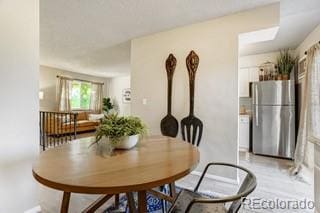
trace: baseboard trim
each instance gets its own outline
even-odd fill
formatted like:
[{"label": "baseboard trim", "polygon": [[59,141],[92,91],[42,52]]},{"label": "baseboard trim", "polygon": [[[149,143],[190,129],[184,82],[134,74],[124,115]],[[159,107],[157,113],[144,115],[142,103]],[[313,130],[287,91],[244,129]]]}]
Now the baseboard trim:
[{"label": "baseboard trim", "polygon": [[[238,180],[233,179],[220,176],[216,175],[208,174],[205,175],[206,178],[221,182],[230,184],[237,185],[239,184],[239,180],[237,179]],[[191,174],[194,175],[201,176],[202,174],[201,172],[197,171],[192,171]]]},{"label": "baseboard trim", "polygon": [[41,208],[39,204],[38,206],[36,206],[28,210],[24,211],[24,213],[41,213]]}]

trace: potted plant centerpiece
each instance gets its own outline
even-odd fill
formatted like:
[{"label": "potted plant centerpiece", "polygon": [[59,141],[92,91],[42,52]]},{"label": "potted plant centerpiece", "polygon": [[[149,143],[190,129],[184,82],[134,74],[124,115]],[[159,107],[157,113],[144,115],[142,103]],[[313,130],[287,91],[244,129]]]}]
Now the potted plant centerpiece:
[{"label": "potted plant centerpiece", "polygon": [[[146,127],[140,118],[131,116],[119,116],[116,114],[111,114],[105,116],[100,125],[97,129],[96,134],[96,139],[95,143],[97,143],[99,149],[108,149],[99,151],[105,151],[111,153],[115,149],[130,149],[134,147],[138,142],[140,138],[146,134]],[[100,143],[103,145],[99,147]]]},{"label": "potted plant centerpiece", "polygon": [[297,60],[297,58],[292,56],[289,51],[289,49],[283,49],[285,50],[281,50],[280,53],[279,57],[277,59],[277,66],[279,74],[278,79],[287,80],[289,79],[290,75],[291,72]]}]

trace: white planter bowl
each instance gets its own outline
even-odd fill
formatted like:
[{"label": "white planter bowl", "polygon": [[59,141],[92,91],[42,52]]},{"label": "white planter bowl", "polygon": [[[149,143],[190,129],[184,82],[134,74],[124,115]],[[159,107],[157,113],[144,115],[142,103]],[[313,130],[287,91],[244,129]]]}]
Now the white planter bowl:
[{"label": "white planter bowl", "polygon": [[116,150],[117,149],[130,149],[132,148],[138,143],[139,139],[139,134],[138,134],[136,135],[135,135],[124,137],[114,146]]}]

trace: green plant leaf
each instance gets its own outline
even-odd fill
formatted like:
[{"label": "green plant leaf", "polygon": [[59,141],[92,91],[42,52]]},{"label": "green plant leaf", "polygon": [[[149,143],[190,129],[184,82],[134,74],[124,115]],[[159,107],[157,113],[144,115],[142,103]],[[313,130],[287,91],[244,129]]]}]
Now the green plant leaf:
[{"label": "green plant leaf", "polygon": [[280,50],[280,53],[278,58],[277,59],[277,65],[279,74],[285,74],[289,75],[291,72],[297,61],[297,57],[292,56],[289,49],[282,49],[284,50]]},{"label": "green plant leaf", "polygon": [[97,128],[96,135],[96,141],[98,142],[104,136],[109,138],[111,143],[114,144],[118,143],[121,139],[123,137],[140,134],[139,135],[143,136],[147,134],[147,129],[145,125],[141,120],[140,118],[132,116],[128,116],[126,117],[122,116],[118,116],[118,114],[109,114],[111,115],[106,115],[102,120],[101,125]]}]

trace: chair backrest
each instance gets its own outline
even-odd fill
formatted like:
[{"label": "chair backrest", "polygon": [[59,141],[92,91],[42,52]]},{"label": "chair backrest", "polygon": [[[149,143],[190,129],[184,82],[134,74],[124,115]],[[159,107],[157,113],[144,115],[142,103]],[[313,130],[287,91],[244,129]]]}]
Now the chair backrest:
[{"label": "chair backrest", "polygon": [[[256,185],[255,177],[250,173],[248,173],[242,183],[237,193],[238,194],[240,194],[245,192],[249,189],[254,187],[251,186]],[[228,213],[234,213],[238,212],[241,206],[243,201],[244,201],[245,197],[242,197],[243,198],[233,201],[228,210]],[[246,197],[251,192],[245,194]]]},{"label": "chair backrest", "polygon": [[200,203],[225,203],[232,202],[228,210],[228,213],[236,213],[240,209],[242,202],[256,187],[257,183],[255,175],[252,172],[245,168],[241,166],[233,164],[222,162],[213,162],[208,164],[207,164],[194,190],[197,193],[198,190],[209,168],[209,167],[216,166],[221,166],[235,168],[243,171],[247,174],[246,175],[236,195],[233,195],[222,197],[210,199],[201,200],[201,199],[190,203],[187,209],[188,210],[190,210],[193,204],[197,202]]}]

